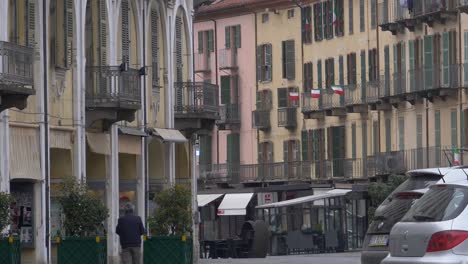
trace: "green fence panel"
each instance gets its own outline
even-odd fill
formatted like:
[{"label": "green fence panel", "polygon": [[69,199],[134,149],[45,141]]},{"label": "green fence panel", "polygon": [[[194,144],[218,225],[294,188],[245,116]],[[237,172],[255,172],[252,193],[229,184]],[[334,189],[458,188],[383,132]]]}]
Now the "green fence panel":
[{"label": "green fence panel", "polygon": [[74,238],[63,238],[58,245],[57,260],[58,264],[80,264],[84,263],[91,264],[107,264],[107,243],[105,239],[87,238]]},{"label": "green fence panel", "polygon": [[192,240],[188,238],[184,242],[181,237],[152,237],[147,239],[144,243],[144,264],[192,264]]},{"label": "green fence panel", "polygon": [[0,239],[0,264],[20,264],[21,262],[21,254],[20,243],[19,239],[16,238],[12,240],[12,241],[7,238],[5,239]]}]

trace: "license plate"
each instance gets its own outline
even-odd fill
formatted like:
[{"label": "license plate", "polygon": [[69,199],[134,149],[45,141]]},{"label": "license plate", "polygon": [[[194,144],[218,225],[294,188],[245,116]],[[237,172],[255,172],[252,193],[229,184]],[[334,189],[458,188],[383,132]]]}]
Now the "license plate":
[{"label": "license plate", "polygon": [[370,240],[369,245],[371,247],[383,246],[387,246],[388,244],[388,235],[373,235]]}]

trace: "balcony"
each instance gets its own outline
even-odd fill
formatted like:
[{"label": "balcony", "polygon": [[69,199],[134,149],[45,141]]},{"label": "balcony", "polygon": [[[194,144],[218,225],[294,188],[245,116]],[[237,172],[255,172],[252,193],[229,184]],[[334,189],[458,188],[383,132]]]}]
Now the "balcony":
[{"label": "balcony", "polygon": [[458,8],[461,12],[468,13],[468,0],[459,0]]},{"label": "balcony", "polygon": [[444,24],[447,19],[451,17],[456,17],[457,13],[458,0],[447,0],[443,1],[439,0],[425,0],[423,1],[414,1],[414,17],[426,23],[432,27],[435,22],[440,22],[438,23]]},{"label": "balcony", "polygon": [[211,71],[211,59],[209,51],[208,53],[196,53],[194,54],[195,68],[195,73],[210,73]]},{"label": "balcony", "polygon": [[297,108],[295,107],[288,107],[284,108],[279,108],[278,111],[278,127],[284,127],[289,129],[293,129],[297,127]]},{"label": "balcony", "polygon": [[256,110],[252,112],[253,125],[252,123],[253,128],[265,131],[265,130],[269,130],[271,128],[270,119],[270,110]]},{"label": "balcony", "polygon": [[86,118],[87,126],[91,126],[97,121],[102,121],[102,127],[105,131],[114,123],[120,121],[125,121],[132,122],[135,117],[135,112],[141,108],[141,98],[140,75],[139,71],[135,69],[130,69],[123,71],[121,66],[91,66],[86,68]]},{"label": "balcony", "polygon": [[365,91],[364,94],[362,88],[361,84],[348,84],[345,90],[344,101],[345,99],[345,104],[349,112],[356,113],[364,113],[368,111],[368,108],[366,104]]},{"label": "balcony", "polygon": [[198,165],[199,178],[207,185],[230,184],[238,184],[242,181],[239,176],[240,165],[238,164],[234,165],[230,164],[209,164],[205,165]]},{"label": "balcony", "polygon": [[175,104],[174,108],[175,118],[175,128],[179,130],[190,131],[205,129],[211,130],[216,121],[219,117],[218,86],[213,84],[201,82],[174,82],[175,92]]},{"label": "balcony", "polygon": [[220,66],[219,66],[221,70],[234,70],[238,69],[238,52],[236,48],[232,48],[228,49],[224,49],[220,50],[219,56],[220,62]]},{"label": "balcony", "polygon": [[220,120],[217,121],[217,125],[222,129],[228,129],[232,127],[232,126],[236,126],[240,125],[240,109],[239,104],[235,103],[230,103],[232,104],[221,105],[220,108]]},{"label": "balcony", "polygon": [[0,41],[0,112],[9,108],[15,107],[22,110],[27,107],[27,97],[35,94],[33,76],[33,48],[20,46],[16,44],[7,42]]},{"label": "balcony", "polygon": [[323,111],[322,102],[323,101],[322,97],[318,98],[312,98],[311,94],[309,92],[307,93],[302,93],[302,107],[301,111],[306,119],[323,119],[325,116],[325,112]]},{"label": "balcony", "polygon": [[337,94],[334,94],[332,90],[330,89],[328,90],[322,94],[323,99],[323,103],[322,106],[327,116],[346,116],[347,110],[346,112],[345,103],[345,97]]}]

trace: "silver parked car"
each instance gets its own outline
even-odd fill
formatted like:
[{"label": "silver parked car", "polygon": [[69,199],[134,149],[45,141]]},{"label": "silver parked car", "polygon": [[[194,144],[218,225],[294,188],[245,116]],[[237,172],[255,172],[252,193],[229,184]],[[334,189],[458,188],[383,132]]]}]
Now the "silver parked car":
[{"label": "silver parked car", "polygon": [[444,264],[468,264],[468,184],[465,179],[464,183],[454,184],[438,184],[431,187],[414,205],[402,219],[401,221],[394,226],[390,234],[389,248],[390,254],[381,263],[386,264],[427,264],[431,263]]},{"label": "silver parked car", "polygon": [[462,181],[466,180],[466,176],[461,169],[463,167],[454,167],[450,168],[435,168],[415,170],[407,172],[408,179],[403,183],[391,194],[387,198],[377,209],[373,220],[370,224],[365,237],[361,253],[361,264],[380,264],[383,259],[389,254],[388,241],[391,229],[408,211],[417,199],[421,197],[423,193],[421,191],[428,187],[437,183]]}]

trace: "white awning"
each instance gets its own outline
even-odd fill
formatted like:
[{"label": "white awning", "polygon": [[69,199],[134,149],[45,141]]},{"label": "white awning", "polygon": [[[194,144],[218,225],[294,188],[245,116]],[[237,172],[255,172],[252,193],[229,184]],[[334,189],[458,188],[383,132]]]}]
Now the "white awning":
[{"label": "white awning", "polygon": [[120,135],[119,136],[118,140],[119,146],[119,153],[122,153],[136,155],[141,155],[141,147],[142,145],[141,140],[141,136]]},{"label": "white awning", "polygon": [[206,205],[223,196],[223,194],[200,194],[202,195],[197,195],[197,197],[198,207],[202,207]]},{"label": "white awning", "polygon": [[335,189],[324,193],[315,195],[307,196],[289,200],[269,204],[261,205],[256,207],[257,209],[272,208],[276,208],[295,205],[306,203],[308,203],[323,199],[336,197],[343,196],[350,192],[351,192],[351,190],[339,189]]},{"label": "white awning", "polygon": [[184,136],[179,130],[171,129],[156,128],[152,128],[151,130],[151,134],[156,137],[160,139],[164,142],[184,143],[188,141],[187,140]]},{"label": "white awning", "polygon": [[223,199],[219,207],[218,206],[218,210],[217,214],[222,216],[237,215],[246,215],[246,208],[252,198],[254,194],[252,193],[240,193],[236,194],[226,194]]},{"label": "white awning", "polygon": [[110,136],[109,134],[99,133],[87,133],[87,141],[91,151],[94,153],[105,155],[109,155],[111,154],[110,145]]},{"label": "white awning", "polygon": [[12,127],[10,129],[10,179],[25,179],[40,180],[41,178],[40,149],[39,138],[39,130],[34,128]]},{"label": "white awning", "polygon": [[50,132],[50,148],[64,149],[71,150],[72,148],[72,143],[73,133],[69,131],[58,130],[56,129],[51,129]]}]

